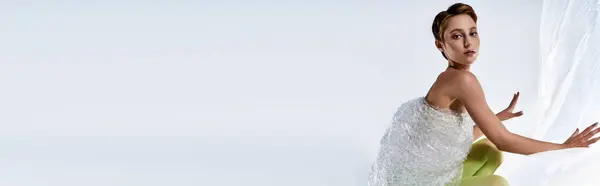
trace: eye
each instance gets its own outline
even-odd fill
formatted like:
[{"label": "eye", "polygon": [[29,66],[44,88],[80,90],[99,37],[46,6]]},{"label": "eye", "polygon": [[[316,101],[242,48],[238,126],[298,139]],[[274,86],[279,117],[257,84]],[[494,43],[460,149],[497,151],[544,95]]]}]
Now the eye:
[{"label": "eye", "polygon": [[452,35],[453,40],[454,39],[458,39],[462,37],[462,35],[458,34],[454,34],[456,35]]},{"label": "eye", "polygon": [[477,32],[473,32],[469,35],[473,36],[477,36],[479,34]]}]

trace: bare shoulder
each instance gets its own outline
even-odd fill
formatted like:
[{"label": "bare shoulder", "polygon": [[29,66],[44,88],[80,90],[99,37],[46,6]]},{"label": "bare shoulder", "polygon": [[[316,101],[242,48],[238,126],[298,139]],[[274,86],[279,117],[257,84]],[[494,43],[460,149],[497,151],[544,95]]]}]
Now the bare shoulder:
[{"label": "bare shoulder", "polygon": [[448,70],[440,74],[440,78],[445,79],[450,87],[449,94],[451,97],[458,98],[463,97],[467,94],[471,93],[475,90],[482,89],[478,79],[473,73],[469,71],[457,70]]},{"label": "bare shoulder", "polygon": [[448,70],[440,74],[439,79],[444,79],[452,84],[464,86],[465,85],[471,85],[474,83],[478,83],[478,79],[477,78],[473,73],[469,71],[459,70]]}]

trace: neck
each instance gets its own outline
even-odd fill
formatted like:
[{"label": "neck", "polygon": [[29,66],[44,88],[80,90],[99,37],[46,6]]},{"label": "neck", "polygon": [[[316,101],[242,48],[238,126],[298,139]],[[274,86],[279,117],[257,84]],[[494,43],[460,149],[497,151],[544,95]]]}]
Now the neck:
[{"label": "neck", "polygon": [[464,70],[469,71],[470,69],[470,65],[466,65],[451,61],[452,60],[448,60],[448,67],[446,68],[450,68],[458,70]]}]

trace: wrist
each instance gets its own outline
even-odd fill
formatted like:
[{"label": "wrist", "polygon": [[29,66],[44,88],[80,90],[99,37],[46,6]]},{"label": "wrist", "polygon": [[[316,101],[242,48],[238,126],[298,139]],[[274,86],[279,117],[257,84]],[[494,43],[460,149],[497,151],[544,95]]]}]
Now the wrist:
[{"label": "wrist", "polygon": [[565,144],[556,144],[556,148],[558,148],[555,150],[560,150],[569,148],[569,146]]}]

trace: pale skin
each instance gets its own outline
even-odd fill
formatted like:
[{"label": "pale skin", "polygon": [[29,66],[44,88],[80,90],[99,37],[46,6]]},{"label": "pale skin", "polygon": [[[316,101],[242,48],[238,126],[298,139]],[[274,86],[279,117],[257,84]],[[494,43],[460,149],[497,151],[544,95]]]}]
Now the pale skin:
[{"label": "pale skin", "polygon": [[[514,109],[518,100],[520,93],[521,92],[518,92],[514,94],[512,99],[508,107],[495,115],[501,120],[499,121],[504,121],[510,119],[521,116],[523,115],[523,111],[513,112]],[[474,140],[479,139],[483,134],[484,133],[480,130],[479,126],[475,125],[473,128],[473,132]]]},{"label": "pale skin", "polygon": [[459,15],[449,18],[448,27],[444,30],[441,41],[435,40],[436,47],[447,55],[449,67],[439,75],[427,94],[426,99],[429,103],[439,108],[451,109],[458,112],[467,112],[476,124],[473,131],[475,139],[485,135],[499,150],[519,154],[527,155],[545,151],[579,147],[588,147],[600,139],[591,137],[600,132],[600,128],[597,128],[597,122],[591,125],[581,132],[577,129],[565,142],[560,144],[541,141],[529,138],[516,134],[512,133],[505,128],[502,121],[516,117],[521,116],[523,112],[513,112],[520,93],[513,94],[513,99],[506,109],[496,114],[494,114],[488,105],[481,85],[476,76],[470,72],[470,67],[475,61],[478,55],[480,42],[475,21],[469,15]]}]

